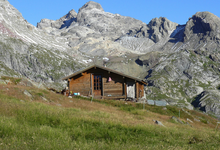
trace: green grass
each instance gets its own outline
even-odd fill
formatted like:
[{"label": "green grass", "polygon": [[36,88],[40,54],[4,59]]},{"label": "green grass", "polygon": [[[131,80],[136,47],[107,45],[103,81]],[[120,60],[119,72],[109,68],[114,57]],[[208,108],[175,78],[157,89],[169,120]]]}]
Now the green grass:
[{"label": "green grass", "polygon": [[1,79],[4,80],[10,80],[10,82],[16,85],[22,80],[21,78],[17,78],[5,76],[1,76]]},{"label": "green grass", "polygon": [[[60,107],[48,105],[41,103],[27,100],[21,101],[13,95],[7,95],[4,91],[0,89],[0,149],[47,149],[115,149],[187,149],[219,149],[220,136],[219,131],[215,132],[213,128],[193,128],[185,126],[175,126],[175,124],[169,127],[172,123],[166,124],[166,127],[161,127],[153,124],[143,123],[149,114],[153,115],[155,111],[159,114],[174,115],[178,114],[179,108],[168,106],[166,110],[159,107],[146,105],[146,109],[152,113],[143,110],[143,104],[127,103],[121,101],[105,100],[94,100],[92,103],[85,99],[78,97],[78,99],[72,99],[76,103],[82,103],[80,107],[70,108]],[[41,95],[42,94],[48,98],[48,97],[54,101],[63,97],[56,95],[57,99],[49,97],[50,92],[36,89],[36,91],[31,94]],[[101,106],[93,109],[83,108],[84,104],[96,106]],[[70,99],[64,97],[61,101],[69,101]],[[10,88],[10,89],[18,91],[22,89]],[[100,108],[105,108],[106,112]],[[141,123],[136,123],[139,119]],[[113,115],[117,119],[115,121]],[[129,122],[135,122],[132,124]]]},{"label": "green grass", "polygon": [[[75,109],[65,110],[57,110],[41,104],[28,104],[27,108],[25,103],[22,107],[14,112],[12,110],[13,117],[5,117],[7,116],[0,117],[1,122],[0,127],[1,131],[0,136],[2,144],[0,148],[5,149],[38,149],[75,149],[73,148],[82,149],[86,149],[90,148],[95,149],[142,149],[149,148],[178,147],[187,148],[191,147],[189,141],[195,136],[186,130],[180,131],[177,129],[172,129],[160,128],[152,126],[125,126],[111,122],[107,123],[98,121],[91,119],[86,119],[74,116],[75,112]],[[198,137],[203,140],[202,143],[210,142],[210,139],[204,139],[203,134],[199,134]],[[216,142],[220,142],[218,138],[214,135],[209,135],[207,136]],[[199,148],[200,141],[199,143],[195,143],[192,147]],[[212,143],[217,147],[217,144]],[[203,149],[208,146],[204,146]]]},{"label": "green grass", "polygon": [[[140,111],[143,110],[143,104],[139,103],[128,103],[130,102],[125,103],[124,101],[108,100],[100,100],[94,99],[93,102],[96,102],[107,105],[107,106],[111,106],[118,107],[120,110],[132,113],[133,114],[137,114],[139,115],[144,114]],[[153,106],[146,104],[145,103],[144,109],[149,111],[163,115],[175,116],[178,117],[179,115],[179,110],[181,110],[181,115],[182,118],[187,119],[185,118],[194,119],[189,114],[183,111],[181,109],[174,106],[168,106],[164,107],[158,106],[153,105]],[[77,98],[82,98],[86,100],[90,100],[89,99],[78,96]],[[164,108],[166,109],[163,109]]]}]

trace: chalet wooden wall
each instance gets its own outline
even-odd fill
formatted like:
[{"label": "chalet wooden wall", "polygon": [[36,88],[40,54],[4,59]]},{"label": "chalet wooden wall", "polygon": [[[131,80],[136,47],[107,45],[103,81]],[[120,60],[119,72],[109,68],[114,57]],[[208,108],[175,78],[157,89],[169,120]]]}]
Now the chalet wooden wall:
[{"label": "chalet wooden wall", "polygon": [[[101,75],[102,77],[102,85],[103,87],[102,96],[108,96],[106,97],[115,96],[120,96],[124,95],[124,89],[123,85],[124,79],[123,77],[117,74],[113,73],[97,68],[95,70],[94,68],[88,71],[88,72],[95,75],[95,74],[97,75]],[[111,81],[108,80],[111,79]]]},{"label": "chalet wooden wall", "polygon": [[138,97],[140,98],[144,97],[144,91],[145,93],[144,88],[144,84],[139,83],[138,88],[139,86],[139,93]]},{"label": "chalet wooden wall", "polygon": [[74,93],[78,93],[79,91],[80,95],[83,95],[88,96],[93,94],[94,87],[93,78],[94,75],[101,75],[102,77],[102,91],[100,96],[102,96],[104,98],[118,97],[125,98],[127,97],[127,82],[134,82],[135,84],[135,97],[138,98],[143,97],[144,95],[144,86],[142,83],[138,82],[135,83],[135,81],[131,79],[129,79],[118,74],[114,73],[98,68],[92,68],[88,70],[87,71],[77,75],[69,79],[69,89]]},{"label": "chalet wooden wall", "polygon": [[72,93],[78,93],[79,91],[80,95],[83,95],[88,96],[91,92],[90,76],[91,75],[86,72],[83,73],[78,75],[70,79],[68,80],[70,80],[69,83],[69,87],[70,91],[74,92]]},{"label": "chalet wooden wall", "polygon": [[[123,87],[124,83],[123,85],[124,80],[123,77],[120,76],[112,73],[108,74],[104,74],[103,78],[104,84],[103,82],[104,89],[103,87],[104,91],[104,96],[120,96],[124,95],[124,89]],[[111,81],[108,80],[111,79]]]}]

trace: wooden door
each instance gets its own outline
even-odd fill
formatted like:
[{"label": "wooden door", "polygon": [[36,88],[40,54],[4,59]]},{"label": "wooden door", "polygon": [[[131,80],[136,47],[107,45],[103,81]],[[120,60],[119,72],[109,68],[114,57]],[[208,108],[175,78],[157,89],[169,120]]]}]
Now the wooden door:
[{"label": "wooden door", "polygon": [[127,97],[130,98],[135,98],[135,92],[136,94],[135,89],[135,82],[127,82]]},{"label": "wooden door", "polygon": [[102,92],[102,76],[100,75],[94,75],[94,83],[93,81],[94,85],[94,95],[97,96],[101,96]]}]

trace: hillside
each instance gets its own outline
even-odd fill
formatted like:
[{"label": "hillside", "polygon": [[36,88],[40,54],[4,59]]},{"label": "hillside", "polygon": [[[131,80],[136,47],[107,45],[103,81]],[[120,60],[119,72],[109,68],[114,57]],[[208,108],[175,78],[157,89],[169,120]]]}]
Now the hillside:
[{"label": "hillside", "polygon": [[[106,100],[93,100],[77,97],[69,98],[55,93],[46,89],[39,89],[26,81],[19,79],[14,79],[10,85],[0,84],[0,149],[161,149],[219,149],[220,136],[219,127],[216,129],[217,120],[201,112],[169,106],[165,107],[159,107],[146,105],[143,111],[143,105],[124,101]],[[173,116],[178,117],[180,109],[180,120],[182,124],[170,118]],[[164,126],[156,124],[155,120],[161,122]]]}]

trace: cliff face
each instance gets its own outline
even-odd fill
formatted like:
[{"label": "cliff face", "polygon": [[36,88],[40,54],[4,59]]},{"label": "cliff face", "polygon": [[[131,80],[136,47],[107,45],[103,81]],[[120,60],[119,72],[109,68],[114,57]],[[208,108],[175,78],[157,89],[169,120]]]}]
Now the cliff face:
[{"label": "cliff face", "polygon": [[27,22],[17,10],[5,0],[1,0],[0,3],[0,66],[0,75],[21,76],[25,76],[33,80],[38,81],[52,82],[61,81],[60,78],[68,74],[72,73],[75,69],[79,69],[84,65],[69,55],[69,51],[68,46],[65,42],[65,40],[48,34],[42,30],[35,27]]},{"label": "cliff face", "polygon": [[[72,73],[77,70],[92,63],[105,64],[109,67],[127,74],[142,78],[146,78],[149,84],[146,90],[148,99],[166,100],[170,104],[191,108],[193,106],[198,107],[204,111],[220,115],[218,98],[220,81],[219,77],[220,65],[219,45],[220,35],[219,30],[220,18],[209,12],[199,12],[192,16],[185,25],[179,25],[163,17],[153,19],[147,24],[133,18],[105,12],[101,5],[95,2],[90,1],[80,8],[77,14],[73,9],[58,20],[42,19],[35,27],[27,22],[17,10],[5,0],[0,0],[0,75],[25,76],[36,81],[41,81],[52,84],[57,83],[62,83],[61,78]],[[204,96],[199,96],[202,92]]]},{"label": "cliff face", "polygon": [[[220,80],[219,77],[220,73],[219,50],[219,23],[220,19],[216,16],[208,12],[198,12],[189,19],[185,26],[177,26],[180,28],[179,32],[175,33],[160,51],[161,55],[157,61],[155,66],[149,67],[152,69],[147,77],[147,79],[151,85],[148,89],[148,93],[151,98],[160,98],[165,99],[172,104],[191,107],[191,104],[206,112],[211,113],[216,113],[219,117],[219,109],[220,107],[218,95],[220,94],[219,89]],[[200,93],[204,93],[203,96],[198,96],[202,94]],[[175,43],[174,45],[169,43]],[[148,60],[143,60],[143,62]]]}]

